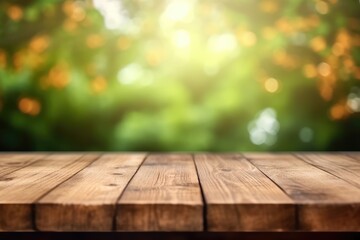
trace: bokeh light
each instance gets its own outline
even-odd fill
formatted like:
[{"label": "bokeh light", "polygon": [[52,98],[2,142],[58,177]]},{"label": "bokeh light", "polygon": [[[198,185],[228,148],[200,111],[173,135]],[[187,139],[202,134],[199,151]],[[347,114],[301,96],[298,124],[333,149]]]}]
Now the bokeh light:
[{"label": "bokeh light", "polygon": [[360,150],[360,3],[356,1],[316,0],[302,1],[268,0],[251,1],[243,0],[68,0],[0,1],[0,150],[92,150],[191,151],[338,150]]},{"label": "bokeh light", "polygon": [[33,115],[34,116],[39,114],[41,109],[40,103],[35,99],[27,98],[21,98],[18,105],[19,106],[19,110],[24,113],[29,115]]}]

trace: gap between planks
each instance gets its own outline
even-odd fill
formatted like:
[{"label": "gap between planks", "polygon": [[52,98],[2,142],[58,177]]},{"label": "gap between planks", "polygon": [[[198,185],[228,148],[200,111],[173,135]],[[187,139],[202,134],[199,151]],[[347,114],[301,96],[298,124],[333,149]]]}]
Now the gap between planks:
[{"label": "gap between planks", "polygon": [[[50,192],[36,203],[36,225],[40,231],[112,231],[114,226],[114,218],[116,210],[116,203],[129,182],[142,163],[146,155],[144,154],[106,154],[101,157]],[[55,213],[57,217],[51,217]]]},{"label": "gap between planks", "polygon": [[200,181],[205,197],[207,212],[207,217],[208,226],[207,230],[212,231],[285,231],[294,230],[295,220],[295,208],[292,200],[265,175],[261,172],[247,160],[238,154],[198,154],[194,156],[197,167]]},{"label": "gap between planks", "polygon": [[[347,194],[332,192],[331,188],[327,188],[319,184],[303,189],[293,189],[291,185],[299,184],[298,180],[306,181],[306,175],[297,173],[289,166],[288,161],[289,161],[300,167],[309,171],[313,171],[324,178],[326,183],[334,182],[345,188],[345,193],[353,191],[355,187],[341,177],[344,171],[337,168],[332,168],[333,173],[327,171],[323,169],[324,167],[322,162],[317,162],[318,166],[309,163],[305,160],[291,155],[292,154],[269,154],[265,155],[259,154],[245,154],[246,159],[241,157],[240,155],[216,154],[208,155],[212,158],[211,156],[217,156],[210,165],[221,161],[222,157],[228,161],[237,160],[242,161],[242,167],[245,171],[241,174],[236,172],[236,169],[224,168],[227,171],[221,171],[217,168],[215,172],[220,172],[218,181],[227,183],[228,179],[227,173],[231,172],[232,176],[229,178],[242,179],[246,184],[246,181],[251,182],[251,178],[243,177],[253,174],[253,168],[257,169],[261,174],[266,177],[261,181],[269,181],[281,190],[287,196],[296,201],[295,208],[296,208],[295,213],[292,217],[294,221],[298,220],[299,224],[292,229],[311,231],[338,230],[348,231],[359,230],[360,223],[357,217],[359,216],[359,202],[357,196],[357,190],[351,197],[356,200],[354,204],[349,204],[349,198],[346,196]],[[200,161],[200,165],[205,168],[199,168],[196,159],[200,155],[205,155],[203,154],[196,154],[191,157],[193,165],[195,173],[200,191],[200,203],[203,203],[202,208],[204,212],[201,216],[203,222],[202,227],[204,230],[217,231],[223,231],[226,227],[229,228],[229,226],[221,226],[221,224],[226,225],[221,221],[213,217],[218,218],[217,214],[212,214],[204,210],[210,208],[210,205],[214,210],[211,210],[216,213],[216,206],[219,203],[209,203],[209,201],[204,202],[209,194],[201,180],[202,180],[201,174],[209,170],[209,166],[203,164],[209,164]],[[246,206],[245,210],[239,207],[239,203],[229,206],[226,205],[224,209],[234,209],[237,211],[228,211],[237,224],[230,225],[230,231],[244,231],[266,229],[268,230],[285,229],[283,224],[282,227],[276,227],[266,224],[261,226],[264,222],[258,222],[254,226],[254,220],[250,221],[247,223],[237,216],[236,215],[240,212],[243,216],[250,208],[245,203],[244,199],[241,199],[240,206]],[[39,205],[45,204],[41,206],[46,208],[49,203],[51,205],[52,201],[47,202],[45,198],[49,195],[57,195],[52,192],[61,191],[56,189],[62,186],[70,186],[68,182],[77,181],[71,180],[84,171],[90,166],[100,160],[94,160],[86,166],[71,175],[66,179],[59,183],[51,189],[44,193],[39,202],[38,200]],[[43,230],[58,231],[74,231],[89,227],[87,223],[83,225],[79,224],[78,226],[70,225],[60,221],[50,228],[50,224],[45,221],[45,225],[42,225]],[[160,230],[173,230],[174,228],[169,227],[171,224],[165,227],[150,218],[146,220],[148,222],[136,226],[140,229],[157,231]],[[318,191],[318,195],[327,197],[332,194],[335,196],[336,201],[336,196],[338,197],[347,199],[347,201],[334,204],[334,198],[331,202],[324,201],[327,199],[317,199],[312,192],[313,188]],[[114,224],[121,224],[120,221],[115,222],[114,214],[118,219],[116,220],[121,220],[121,212],[123,211],[118,209],[112,210],[113,215],[109,218],[112,219],[110,230],[106,229],[106,231],[112,231]],[[130,184],[141,168],[141,163],[146,162],[144,161],[139,164],[139,166],[124,187],[126,193],[127,188],[138,187],[139,181],[131,187]],[[144,208],[141,203],[137,203],[134,205],[131,203],[134,207],[141,207],[139,212],[149,212],[155,211],[150,208]],[[267,164],[270,162],[280,166],[280,168],[286,166],[283,172],[278,169],[273,169]],[[119,230],[134,230],[132,227],[120,225]],[[19,171],[25,173],[25,167],[8,174],[6,174],[11,176],[14,175]],[[123,190],[115,201],[120,203],[125,191]],[[312,201],[308,202],[301,199],[301,195],[305,195]],[[284,182],[284,180],[281,176],[282,173],[286,176],[290,183]],[[235,189],[232,194],[236,194],[239,189],[235,183]],[[313,161],[314,157],[306,156],[306,159]],[[350,172],[350,175],[346,178],[351,180],[351,174],[356,174],[356,172]],[[157,164],[149,164],[149,167],[154,168]],[[35,214],[34,218],[38,221],[39,214]],[[2,221],[0,215],[0,229],[2,226]],[[204,225],[208,220],[209,222],[208,226]],[[67,213],[74,210],[68,211],[60,210]],[[339,222],[343,224],[337,225],[333,225]],[[161,201],[152,204],[161,204]],[[36,161],[30,165],[38,163],[38,161]],[[100,225],[96,227],[104,227],[104,225]],[[176,211],[180,209],[178,207],[177,210],[170,210],[172,211]],[[0,194],[1,192],[1,184],[0,186]],[[119,204],[115,204],[116,208]],[[274,176],[274,171],[277,172]],[[358,183],[356,180],[354,184]],[[269,180],[263,180],[267,178]],[[201,196],[203,193],[203,199]],[[52,175],[53,173],[48,174]]]},{"label": "gap between planks", "polygon": [[[322,169],[294,156],[288,155],[278,156],[274,153],[271,161],[260,156],[250,156],[249,160],[270,178],[278,184],[297,204],[297,217],[299,224],[298,229],[306,231],[358,231],[360,224],[360,190],[356,187],[341,178]],[[323,166],[322,163],[318,166]]]},{"label": "gap between planks", "polygon": [[343,154],[313,153],[302,153],[300,154],[294,154],[295,156],[312,165],[330,174],[334,175],[334,176],[343,180],[356,187],[360,188],[360,162],[354,158],[347,156]]},{"label": "gap between planks", "polygon": [[0,179],[5,179],[6,175],[11,174],[11,173],[26,167],[50,155],[48,154],[30,154],[27,153],[23,154],[0,154]]},{"label": "gap between planks", "polygon": [[34,224],[33,220],[34,216],[33,209],[33,205],[38,199],[58,185],[60,183],[68,179],[80,170],[84,168],[97,158],[97,155],[91,154],[84,155],[82,154],[54,154],[34,162],[28,166],[6,175],[7,179],[6,181],[0,181],[0,213],[0,230],[11,231],[21,231],[34,230]]},{"label": "gap between planks", "polygon": [[117,230],[120,231],[203,231],[203,203],[201,197],[200,186],[198,180],[194,163],[191,155],[187,154],[151,154],[143,163],[136,174],[130,182],[118,202],[118,211],[116,216]]}]

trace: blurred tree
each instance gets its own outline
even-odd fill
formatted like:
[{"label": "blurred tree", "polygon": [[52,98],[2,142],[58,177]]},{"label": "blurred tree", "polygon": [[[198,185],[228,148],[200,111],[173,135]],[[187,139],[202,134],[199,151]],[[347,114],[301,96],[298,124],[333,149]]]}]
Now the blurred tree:
[{"label": "blurred tree", "polygon": [[360,150],[360,18],[360,6],[358,1],[317,0],[306,1],[264,0],[253,1],[247,0],[166,0],[156,1],[134,0],[79,0],[75,1],[45,0],[0,1],[0,150],[115,150],[192,151],[313,150]]}]

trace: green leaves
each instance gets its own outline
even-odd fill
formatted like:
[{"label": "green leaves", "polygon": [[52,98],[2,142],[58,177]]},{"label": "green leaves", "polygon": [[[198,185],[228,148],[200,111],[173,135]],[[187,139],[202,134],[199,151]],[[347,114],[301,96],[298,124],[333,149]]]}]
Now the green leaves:
[{"label": "green leaves", "polygon": [[[354,27],[358,21],[347,14],[358,7],[358,2],[338,3],[332,0],[326,1],[234,1],[182,1],[178,0],[158,1],[64,1],[37,0],[0,3],[0,55],[0,118],[12,140],[2,144],[4,149],[25,149],[24,143],[19,140],[24,133],[28,138],[26,149],[40,150],[150,150],[179,151],[208,150],[224,151],[249,150],[326,150],[334,147],[331,143],[344,136],[352,136],[360,128],[358,123],[354,124],[356,131],[344,127],[348,122],[355,123],[359,112],[354,104],[360,96],[351,93],[352,89],[359,89],[359,29]],[[280,127],[269,140],[262,139],[264,131],[249,127],[265,109],[272,109]],[[303,129],[313,133],[312,139],[303,141],[300,133]],[[347,147],[356,149],[356,142],[348,137]],[[33,104],[19,107],[24,99]],[[37,103],[40,111],[33,110]]]}]

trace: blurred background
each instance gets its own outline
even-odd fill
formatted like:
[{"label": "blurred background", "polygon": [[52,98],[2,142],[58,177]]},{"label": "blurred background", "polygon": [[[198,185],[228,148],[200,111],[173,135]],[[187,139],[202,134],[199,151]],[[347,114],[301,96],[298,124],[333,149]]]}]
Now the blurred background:
[{"label": "blurred background", "polygon": [[85,0],[79,1],[39,0],[0,1],[0,150],[5,151],[72,151],[81,150],[122,151],[303,151],[360,150],[360,5],[358,0],[220,0]]}]

